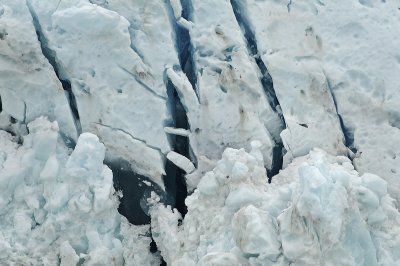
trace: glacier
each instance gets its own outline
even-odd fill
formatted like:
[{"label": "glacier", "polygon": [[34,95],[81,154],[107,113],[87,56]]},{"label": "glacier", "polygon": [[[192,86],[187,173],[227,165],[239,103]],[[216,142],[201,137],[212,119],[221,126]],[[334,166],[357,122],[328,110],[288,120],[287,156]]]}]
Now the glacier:
[{"label": "glacier", "polygon": [[0,264],[9,265],[383,265],[400,265],[399,212],[400,189],[399,172],[400,70],[400,1],[252,0],[68,0],[0,0]]}]

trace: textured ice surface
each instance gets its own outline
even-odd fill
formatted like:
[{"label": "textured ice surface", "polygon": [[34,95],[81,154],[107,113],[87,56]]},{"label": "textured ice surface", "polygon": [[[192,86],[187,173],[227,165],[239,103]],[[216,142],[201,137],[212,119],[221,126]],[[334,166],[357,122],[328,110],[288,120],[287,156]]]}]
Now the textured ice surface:
[{"label": "textured ice surface", "polygon": [[[190,127],[193,133],[190,137],[190,143],[194,153],[197,157],[199,171],[188,177],[189,186],[195,186],[202,171],[208,170],[203,161],[204,157],[214,161],[218,160],[226,147],[249,147],[250,140],[259,139],[263,145],[262,151],[264,155],[265,165],[270,169],[272,164],[272,150],[275,145],[275,141],[280,141],[279,134],[282,126],[278,116],[270,107],[260,81],[260,74],[254,60],[248,53],[244,37],[238,24],[229,1],[191,1],[190,21],[183,24],[189,29],[196,83],[194,89],[197,93],[199,104],[195,103],[193,93],[188,89],[177,88],[183,97],[189,98],[182,101],[187,110]],[[181,86],[191,87],[187,81],[178,81],[177,76],[170,72],[169,75],[176,87]],[[184,19],[180,18],[180,26]]]},{"label": "textured ice surface", "polygon": [[1,128],[7,128],[20,134],[22,130],[12,130],[10,123],[10,116],[17,120],[18,122],[27,124],[39,116],[45,115],[53,120],[57,119],[58,123],[63,134],[69,138],[75,140],[77,139],[77,131],[75,127],[73,117],[64,90],[53,69],[42,53],[32,20],[31,16],[24,0],[8,1],[1,0],[0,6],[0,94],[3,112],[0,114]]},{"label": "textured ice surface", "polygon": [[319,149],[312,150],[309,155],[297,158],[274,178],[275,182],[268,184],[260,151],[255,144],[250,154],[242,150],[226,149],[213,171],[207,172],[200,181],[196,190],[185,200],[189,210],[182,223],[178,222],[181,216],[175,211],[157,204],[152,211],[152,232],[163,257],[169,265],[361,265],[396,265],[400,263],[400,215],[387,191],[387,183],[381,177],[371,174],[359,174],[353,167],[349,159],[343,156],[333,156]]},{"label": "textured ice surface", "polygon": [[[149,177],[163,187],[161,177],[164,173],[164,153],[168,152],[170,148],[167,137],[163,129],[164,123],[168,123],[169,117],[166,101],[166,89],[162,86],[162,70],[151,68],[131,47],[131,41],[128,20],[117,13],[96,5],[83,1],[62,2],[58,1],[39,1],[31,0],[30,4],[32,12],[37,16],[41,28],[48,41],[49,48],[53,50],[59,66],[61,78],[69,80],[76,98],[82,129],[97,134],[108,149],[107,156],[111,159],[123,159],[129,162],[135,172]],[[152,57],[151,62],[160,62]]]},{"label": "textured ice surface", "polygon": [[[389,182],[389,191],[394,199],[399,200],[400,188],[398,175],[400,171],[400,151],[398,145],[393,145],[400,141],[399,121],[400,83],[400,62],[399,58],[400,32],[399,1],[290,1],[289,5],[283,1],[273,1],[235,0],[245,6],[255,34],[261,56],[271,73],[288,127],[283,133],[282,137],[286,147],[295,156],[313,146],[318,146],[332,152],[342,152],[341,136],[329,92],[331,90],[336,101],[338,112],[342,117],[349,144],[357,151],[353,162],[359,172],[374,172]],[[295,123],[306,123],[308,128],[301,127]]]},{"label": "textured ice surface", "polygon": [[85,133],[80,136],[74,151],[69,155],[70,151],[60,142],[57,122],[50,123],[46,118],[39,118],[28,124],[30,134],[25,136],[22,145],[16,143],[15,139],[8,132],[0,131],[0,222],[1,226],[0,237],[0,265],[58,265],[75,265],[79,262],[87,265],[156,265],[158,258],[150,253],[148,249],[151,240],[148,236],[148,226],[131,226],[126,219],[117,212],[118,199],[113,187],[111,170],[103,164],[106,149],[92,133]]},{"label": "textured ice surface", "polygon": [[[165,0],[66,0],[0,0],[0,127],[16,135],[0,132],[0,264],[91,265],[158,265],[158,257],[149,254],[149,227],[132,227],[117,212],[118,199],[113,189],[111,171],[102,164],[105,156],[111,164],[115,158],[128,161],[136,175],[149,177],[161,186],[167,159],[186,172],[189,191],[198,188],[186,200],[188,212],[184,219],[173,208],[158,204],[159,197],[152,193],[152,233],[167,263],[173,265],[400,265],[399,213],[395,206],[400,194],[398,176],[400,169],[399,130],[400,6],[398,1],[339,0],[335,1],[308,0],[300,1],[244,0]],[[284,169],[267,185],[266,169],[281,158],[278,150],[281,140],[285,146]],[[268,68],[280,106],[271,104],[271,88],[264,85],[262,63]],[[191,160],[176,151],[175,135],[189,139],[190,147],[183,147]],[[81,124],[83,133],[74,151],[66,149],[64,142],[67,138],[77,140]],[[135,210],[145,206],[145,198],[140,206],[128,210],[127,217],[140,216]],[[179,176],[173,168],[169,173],[171,187]],[[188,125],[184,113],[176,114],[178,97],[186,113]],[[141,195],[132,190],[127,193],[132,201]],[[69,82],[77,104],[66,92]],[[286,124],[285,130],[278,115],[281,111]],[[181,199],[186,193],[183,187],[170,189],[182,192]],[[80,119],[74,121],[74,110],[75,106]],[[46,115],[51,122],[37,116]]]},{"label": "textured ice surface", "polygon": [[[312,23],[300,14],[295,13],[297,3],[290,4],[290,13],[288,13],[287,3],[283,2],[244,0],[231,0],[237,3],[238,12],[242,13],[245,23],[253,33],[258,47],[259,55],[267,67],[274,83],[274,88],[282,109],[287,128],[281,134],[284,145],[287,151],[285,163],[290,162],[292,158],[307,154],[315,146],[336,154],[346,154],[343,135],[329,86],[329,82],[323,67],[318,59],[324,52],[323,41],[313,27]],[[335,29],[330,29],[328,34],[335,34]],[[315,5],[317,1],[303,1]],[[327,18],[323,17],[319,23],[323,23]]]}]

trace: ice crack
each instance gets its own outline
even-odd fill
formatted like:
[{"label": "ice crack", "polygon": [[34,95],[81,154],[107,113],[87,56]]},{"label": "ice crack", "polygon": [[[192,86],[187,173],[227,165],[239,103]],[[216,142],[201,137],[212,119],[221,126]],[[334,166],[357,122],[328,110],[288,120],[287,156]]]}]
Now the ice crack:
[{"label": "ice crack", "polygon": [[[251,56],[253,56],[261,74],[260,80],[269,103],[274,112],[278,114],[281,121],[281,128],[286,128],[286,124],[282,113],[280,110],[280,104],[275,92],[272,78],[270,75],[266,66],[262,60],[258,50],[256,38],[246,13],[246,8],[240,0],[230,0],[233,11],[237,21],[239,25],[242,30],[247,46],[249,52]],[[273,161],[271,169],[268,172],[269,180],[271,180],[271,177],[277,174],[282,167],[283,163],[283,146],[282,141],[279,139],[274,141],[277,143],[273,149]]]},{"label": "ice crack", "polygon": [[[332,98],[335,109],[336,114],[337,114],[340,125],[343,135],[345,141],[345,145],[349,150],[355,154],[357,153],[357,149],[354,145],[354,136],[353,132],[346,127],[342,118],[338,111],[337,101],[334,93],[334,89],[331,84],[330,81],[326,75],[327,74],[324,74],[326,78],[327,82],[327,86]],[[348,156],[351,161],[352,161],[352,156]]]},{"label": "ice crack", "polygon": [[60,77],[60,67],[57,62],[56,54],[53,50],[49,48],[47,39],[44,34],[37,15],[33,8],[30,4],[28,0],[26,2],[26,3],[33,20],[33,25],[35,29],[41,49],[43,55],[48,61],[52,67],[63,88],[66,93],[66,95],[70,108],[71,112],[73,116],[76,129],[78,135],[82,134],[82,129],[80,121],[79,113],[77,105],[75,96],[71,88],[71,84],[69,80]]},{"label": "ice crack", "polygon": [[171,25],[174,31],[175,39],[175,45],[178,55],[181,70],[183,71],[191,84],[196,93],[197,97],[199,98],[198,90],[197,85],[197,77],[196,70],[194,65],[193,52],[193,48],[191,43],[189,30],[180,23],[178,23],[178,20],[190,21],[192,7],[191,6],[191,1],[182,1],[180,17],[176,17],[177,13],[179,13],[171,4],[171,0],[167,0],[166,3],[166,7],[168,11]]}]

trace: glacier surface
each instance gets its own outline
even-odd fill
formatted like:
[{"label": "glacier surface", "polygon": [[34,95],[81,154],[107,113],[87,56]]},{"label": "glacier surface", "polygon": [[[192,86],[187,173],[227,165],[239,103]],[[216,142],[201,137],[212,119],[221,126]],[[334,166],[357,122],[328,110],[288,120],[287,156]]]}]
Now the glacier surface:
[{"label": "glacier surface", "polygon": [[400,5],[399,1],[344,0],[332,1],[319,0],[287,1],[265,0],[68,0],[0,0],[0,265],[160,265],[164,261],[169,265],[400,265],[399,215],[400,129]]}]

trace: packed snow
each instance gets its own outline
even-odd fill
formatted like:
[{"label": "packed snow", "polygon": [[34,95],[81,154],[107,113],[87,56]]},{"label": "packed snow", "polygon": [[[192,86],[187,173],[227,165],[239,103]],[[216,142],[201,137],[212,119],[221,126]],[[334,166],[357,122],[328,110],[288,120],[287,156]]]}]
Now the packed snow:
[{"label": "packed snow", "polygon": [[117,210],[119,199],[113,187],[113,176],[111,170],[103,164],[105,153],[105,147],[96,136],[90,133],[81,134],[75,148],[72,152],[64,145],[59,135],[58,124],[41,117],[28,124],[29,134],[23,138],[23,144],[18,144],[15,137],[4,131],[0,131],[0,222],[1,226],[0,237],[0,265],[75,265],[79,264],[84,265],[157,265],[159,258],[151,254],[148,248],[151,241],[148,226],[132,226]]}]

